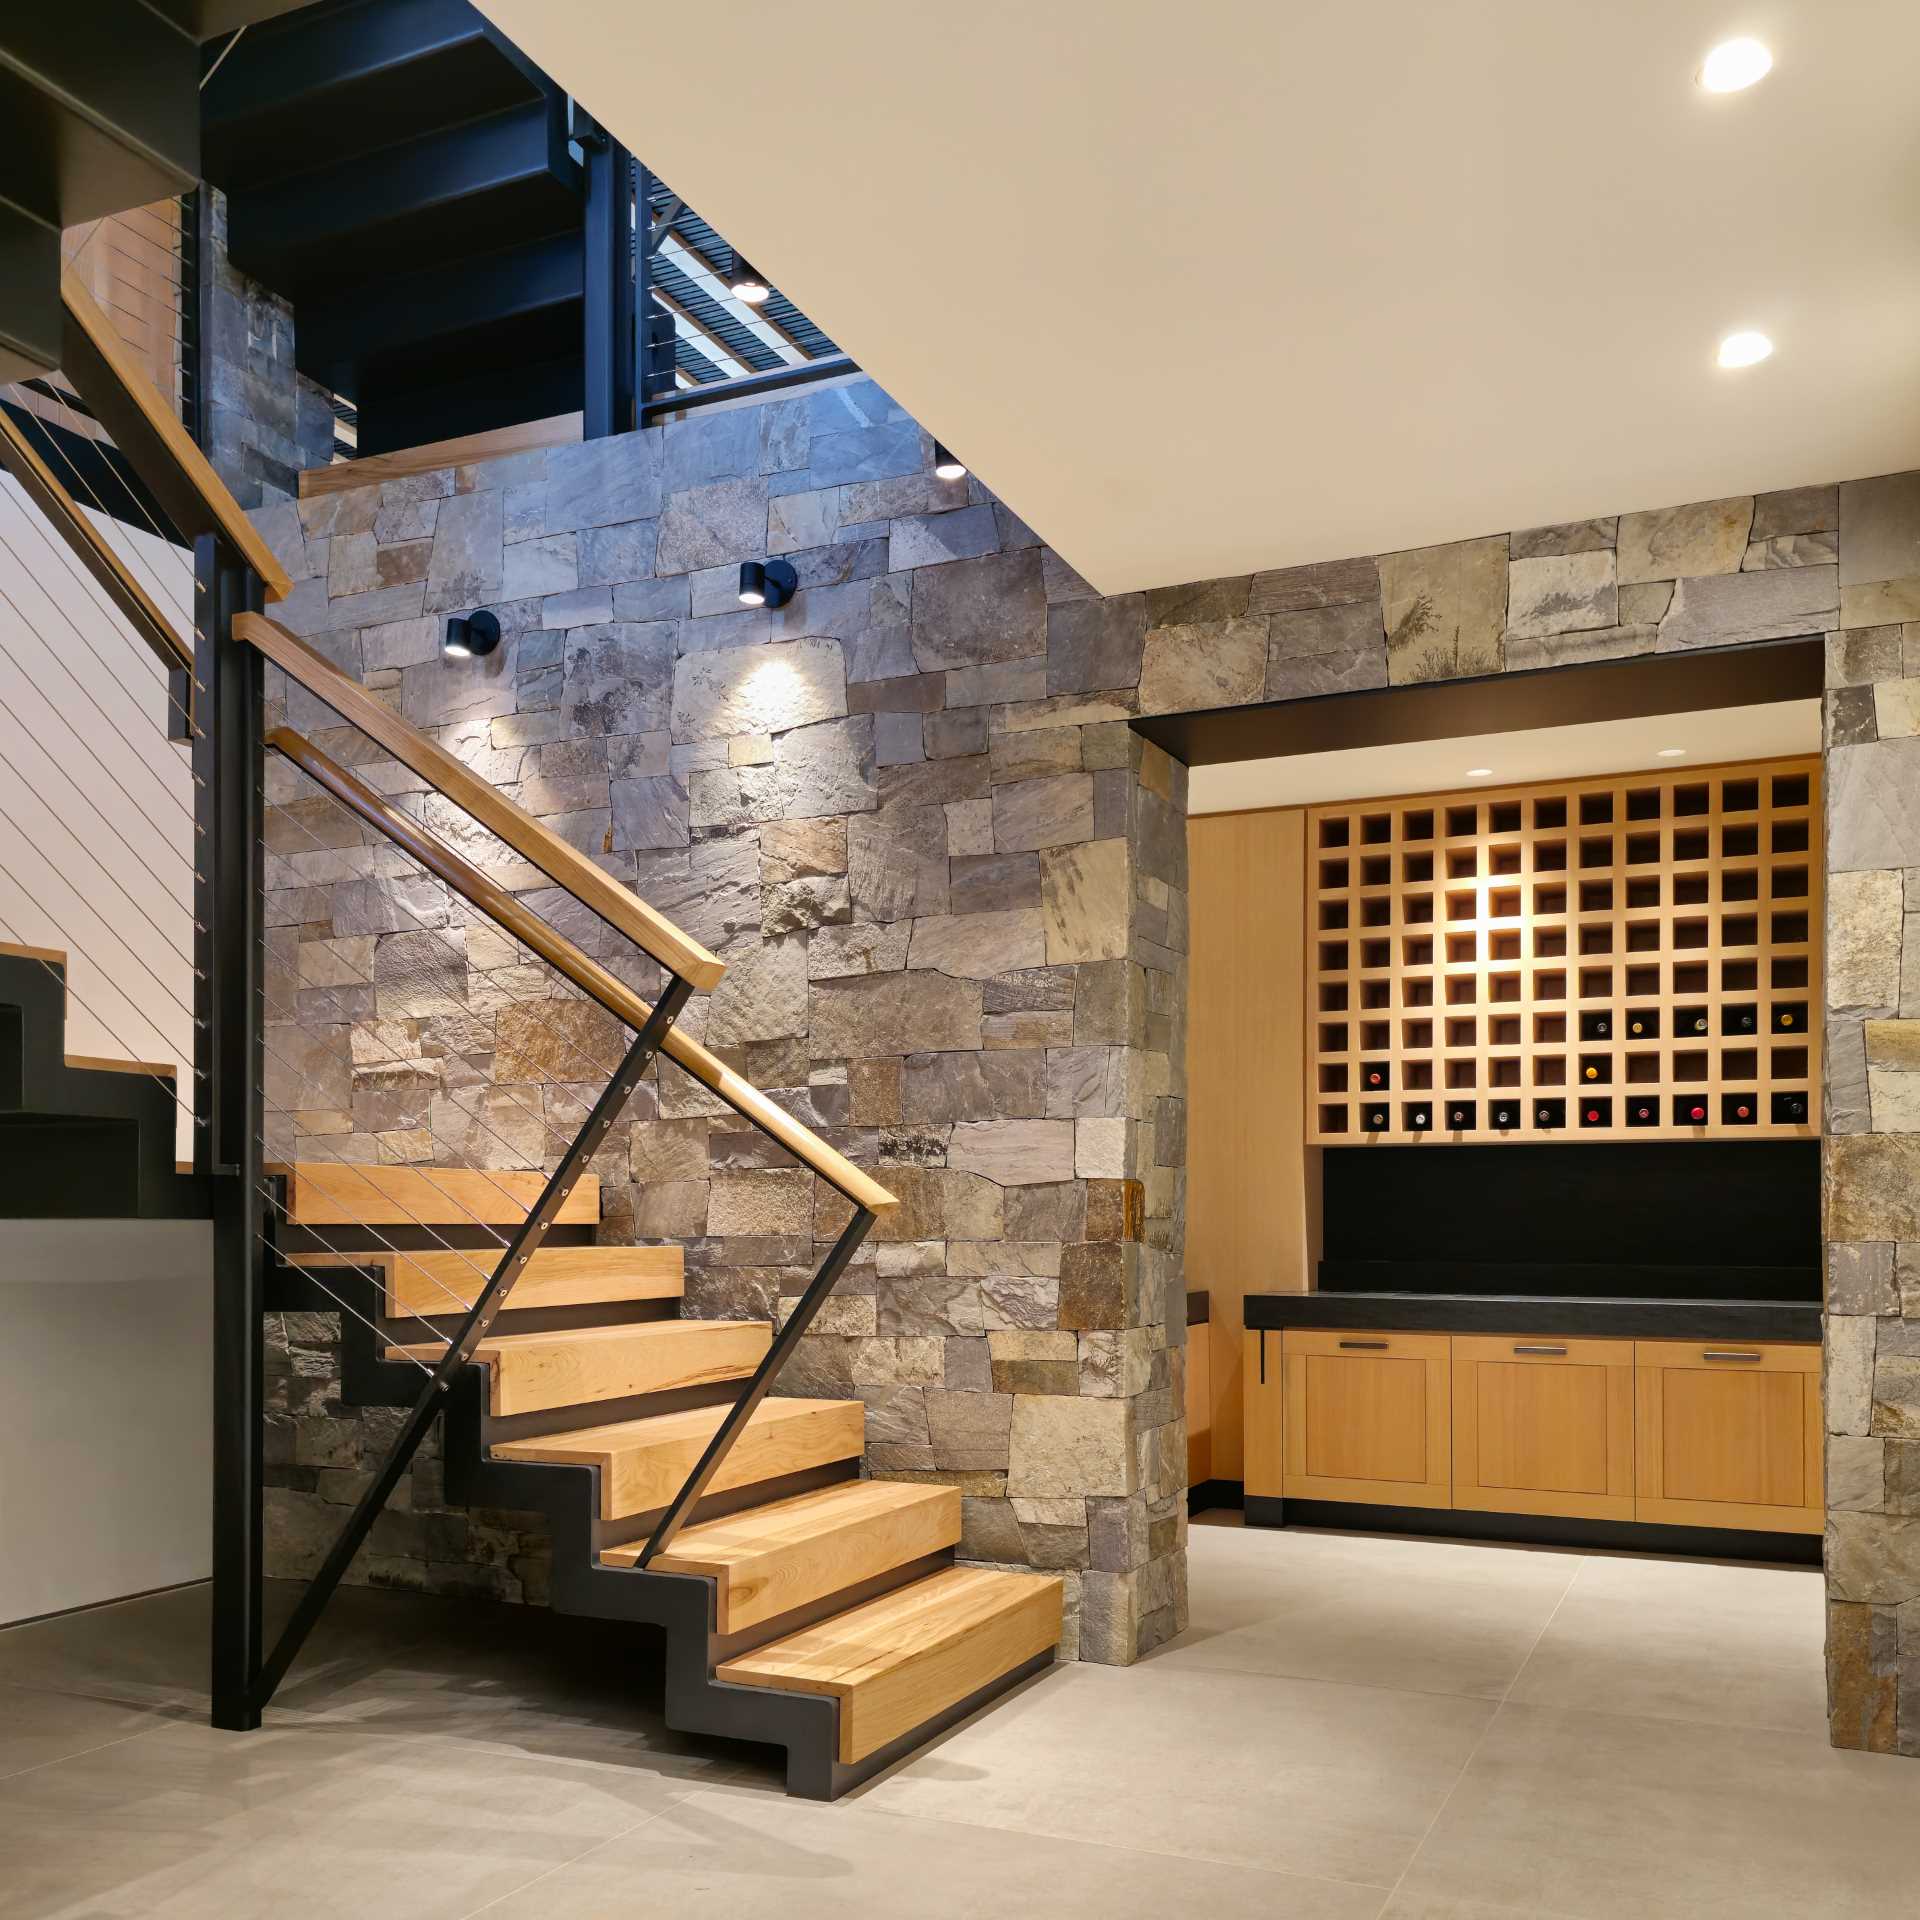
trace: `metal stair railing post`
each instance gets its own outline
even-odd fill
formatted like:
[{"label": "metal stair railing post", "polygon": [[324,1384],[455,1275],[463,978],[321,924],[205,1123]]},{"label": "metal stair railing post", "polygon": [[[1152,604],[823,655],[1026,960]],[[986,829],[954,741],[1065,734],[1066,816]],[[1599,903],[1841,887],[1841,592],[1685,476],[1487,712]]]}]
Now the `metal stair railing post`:
[{"label": "metal stair railing post", "polygon": [[196,774],[195,846],[196,1076],[195,1173],[208,1177],[213,1207],[214,1305],[213,1321],[212,1724],[242,1731],[260,1724],[254,1696],[263,1643],[264,1416],[265,1400],[263,1347],[264,907],[263,667],[258,652],[232,636],[232,617],[261,605],[261,582],[218,534],[204,533],[195,541],[196,676],[205,688],[207,721],[193,745]]},{"label": "metal stair railing post", "polygon": [[259,1674],[252,1704],[256,1715],[273,1694],[431,1426],[446,1405],[451,1382],[469,1362],[521,1272],[539,1248],[565,1200],[629,1099],[691,992],[690,984],[673,975],[645,1024],[501,1258],[498,1267],[461,1324],[374,1477],[308,1587]]},{"label": "metal stair railing post", "polygon": [[676,1537],[840,1277],[878,1216],[856,1202],[853,1215],[769,1347],[738,1400],[730,1410],[647,1541],[636,1563],[643,1570]]}]

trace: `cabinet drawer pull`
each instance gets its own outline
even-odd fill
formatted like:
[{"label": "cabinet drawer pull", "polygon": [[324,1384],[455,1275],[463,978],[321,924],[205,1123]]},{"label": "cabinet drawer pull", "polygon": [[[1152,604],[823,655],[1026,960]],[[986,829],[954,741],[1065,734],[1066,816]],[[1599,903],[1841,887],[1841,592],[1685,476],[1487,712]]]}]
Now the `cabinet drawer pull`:
[{"label": "cabinet drawer pull", "polygon": [[1338,1344],[1343,1349],[1388,1350],[1390,1342],[1384,1340],[1363,1340],[1341,1339]]},{"label": "cabinet drawer pull", "polygon": [[1719,1362],[1759,1363],[1763,1357],[1759,1352],[1734,1350],[1719,1350],[1705,1349],[1702,1354],[1703,1361]]},{"label": "cabinet drawer pull", "polygon": [[1513,1348],[1514,1355],[1559,1356],[1564,1357],[1568,1350],[1565,1346],[1542,1344],[1516,1344]]}]

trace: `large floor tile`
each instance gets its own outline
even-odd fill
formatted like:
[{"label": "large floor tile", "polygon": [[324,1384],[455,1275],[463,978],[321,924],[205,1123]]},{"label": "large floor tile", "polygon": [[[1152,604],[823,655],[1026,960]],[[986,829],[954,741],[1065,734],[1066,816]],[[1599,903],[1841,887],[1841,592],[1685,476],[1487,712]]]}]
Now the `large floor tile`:
[{"label": "large floor tile", "polygon": [[160,1716],[146,1708],[0,1683],[0,1780],[138,1735],[160,1724]]},{"label": "large floor tile", "polygon": [[1575,1555],[1504,1546],[1288,1530],[1195,1528],[1189,1534],[1191,1624],[1184,1634],[1151,1657],[1153,1665],[1275,1674],[1498,1699],[1513,1681],[1582,1563]]},{"label": "large floor tile", "polygon": [[1376,1920],[1382,1894],[1371,1888],[1144,1853],[1020,1832],[998,1832],[986,1852],[979,1828],[875,1811],[868,1803],[829,1806],[716,1789],[692,1794],[659,1817],[487,1908],[485,1920],[630,1920],[640,1898],[646,1909],[701,1920],[848,1920],[851,1915],[913,1915],[918,1920],[968,1920],[985,1910],[1012,1920],[1085,1913],[1111,1920],[1159,1920],[1171,1913],[1201,1911],[1216,1920]]},{"label": "large floor tile", "polygon": [[1876,1920],[1914,1910],[1914,1834],[1920,1830],[1920,1767],[1889,1758],[1834,1750],[1805,1734],[1755,1730],[1508,1704],[1502,1708],[1404,1880],[1405,1912],[1422,1916],[1446,1898],[1582,1920],[1698,1920],[1703,1914],[1753,1920]]},{"label": "large floor tile", "polygon": [[554,1761],[438,1738],[370,1740],[360,1733],[293,1727],[225,1736],[202,1727],[169,1727],[0,1784],[0,1915],[218,1915],[225,1920],[290,1912],[460,1916],[662,1811],[686,1786],[638,1768]]},{"label": "large floor tile", "polygon": [[1515,1685],[1510,1698],[1532,1704],[1706,1721],[1731,1727],[1771,1727],[1825,1741],[1823,1584],[1818,1569],[1783,1569],[1621,1557],[1588,1557]]},{"label": "large floor tile", "polygon": [[1081,1665],[1059,1668],[1038,1685],[990,1711],[868,1789],[865,1803],[889,1811],[1079,1839],[1311,1876],[1390,1886],[1403,1869],[1487,1722],[1492,1706],[1479,1700],[1241,1674],[1146,1666],[1125,1670]]}]

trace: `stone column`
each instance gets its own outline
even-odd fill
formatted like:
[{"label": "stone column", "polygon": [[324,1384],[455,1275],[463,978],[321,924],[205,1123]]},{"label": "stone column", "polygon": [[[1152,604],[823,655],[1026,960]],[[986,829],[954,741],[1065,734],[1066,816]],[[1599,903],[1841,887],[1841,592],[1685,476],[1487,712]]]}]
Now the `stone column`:
[{"label": "stone column", "polygon": [[1920,1756],[1920,884],[1920,474],[1849,483],[1840,488],[1841,629],[1828,636],[1825,714],[1827,753],[1827,1335],[1826,1339],[1828,1668],[1831,1737],[1835,1745]]}]

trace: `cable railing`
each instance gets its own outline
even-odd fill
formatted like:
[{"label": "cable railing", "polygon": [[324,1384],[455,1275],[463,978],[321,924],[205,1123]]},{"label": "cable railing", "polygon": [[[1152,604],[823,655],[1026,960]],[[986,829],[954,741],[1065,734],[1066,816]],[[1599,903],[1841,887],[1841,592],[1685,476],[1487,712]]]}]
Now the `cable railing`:
[{"label": "cable railing", "polygon": [[[842,1196],[846,1222],[651,1536],[632,1578],[672,1541],[891,1195],[678,1023],[693,993],[718,983],[724,962],[265,614],[291,583],[85,285],[68,276],[66,358],[75,424],[44,434],[0,413],[0,686],[0,939],[54,971],[57,957],[113,952],[144,994],[102,1010],[104,1045],[164,1086],[181,1117],[182,1157],[205,1184],[215,1223],[216,1515],[214,1565],[214,1720],[252,1727],[494,1322],[644,1079],[665,1059]],[[275,1644],[263,1636],[262,1316],[266,1277],[296,1241],[304,1278],[421,1379],[417,1398]],[[555,1018],[523,1083],[443,1085],[397,1107],[395,1164],[368,1165],[301,1121],[352,1102],[352,1062],[405,1075],[416,1065],[378,1017],[382,983],[375,947],[271,938],[265,911],[268,862],[295,887],[308,869],[403,869],[432,891],[389,890],[423,956],[408,1004],[468,1016],[468,930],[484,924],[515,987],[488,990],[493,1007],[592,1006],[603,1031]],[[438,806],[452,807],[499,849],[499,872],[550,883],[633,953],[605,965],[427,823]],[[332,712],[324,739],[265,718],[270,673]],[[131,476],[111,515],[101,514],[80,443],[111,450],[103,472]],[[365,1297],[339,1277],[373,1259],[408,1282]],[[345,1064],[304,1044],[316,1025],[352,1037]],[[85,1013],[104,992],[70,965],[68,999]],[[324,1177],[320,1218],[299,1199]]]}]

